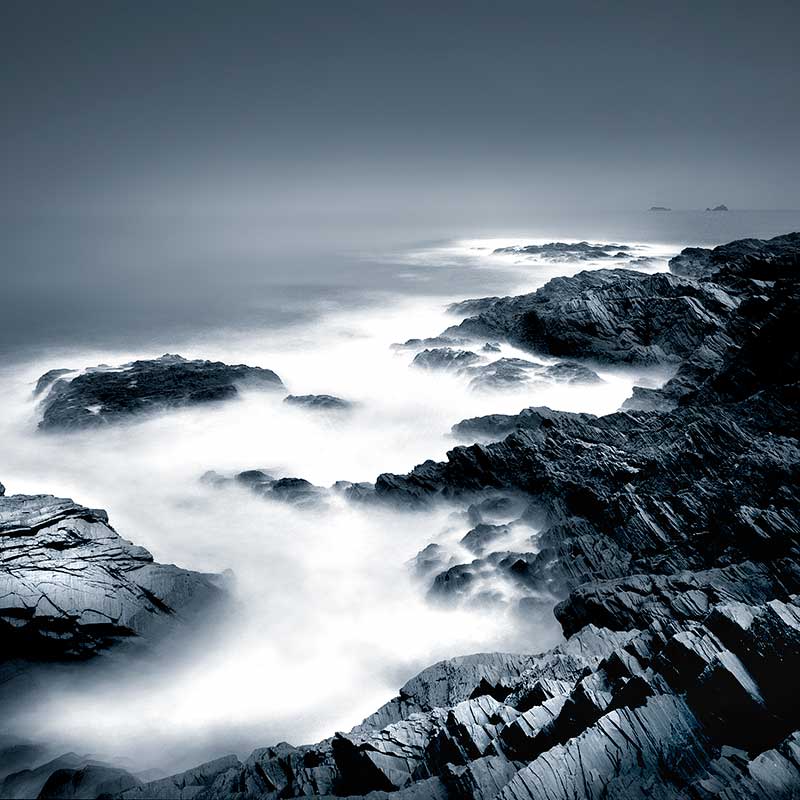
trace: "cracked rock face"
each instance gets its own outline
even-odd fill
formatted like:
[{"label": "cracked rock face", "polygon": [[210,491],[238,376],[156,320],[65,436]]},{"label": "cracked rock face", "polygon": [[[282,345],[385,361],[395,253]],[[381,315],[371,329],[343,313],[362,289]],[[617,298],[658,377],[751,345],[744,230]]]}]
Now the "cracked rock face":
[{"label": "cracked rock face", "polygon": [[38,427],[43,430],[64,430],[94,427],[127,419],[133,415],[166,408],[226,400],[237,396],[237,386],[248,386],[279,391],[286,390],[281,380],[272,370],[242,365],[229,365],[219,362],[185,359],[177,355],[165,355],[157,359],[136,361],[117,368],[103,366],[89,369],[69,379],[65,370],[51,370],[37,382],[36,393],[41,394],[49,384],[49,390],[41,402],[42,418]]},{"label": "cracked rock face", "polygon": [[4,644],[2,658],[6,661],[21,659],[66,659],[88,657],[124,638],[140,636],[149,637],[176,624],[189,613],[221,599],[220,576],[202,574],[154,562],[150,552],[123,539],[109,524],[105,511],[85,508],[70,500],[46,495],[14,495],[0,497],[0,626]]}]

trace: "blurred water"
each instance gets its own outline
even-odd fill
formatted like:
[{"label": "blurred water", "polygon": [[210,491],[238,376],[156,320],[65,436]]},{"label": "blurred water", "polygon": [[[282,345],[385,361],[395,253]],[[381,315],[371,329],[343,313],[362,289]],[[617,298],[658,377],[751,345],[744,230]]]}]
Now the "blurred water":
[{"label": "blurred water", "polygon": [[[322,511],[303,511],[260,499],[240,489],[215,490],[197,481],[207,469],[230,472],[259,467],[326,486],[339,479],[372,481],[382,471],[404,472],[427,458],[441,459],[452,446],[449,427],[465,417],[497,412],[513,413],[533,404],[605,414],[617,408],[642,373],[598,368],[605,383],[595,386],[528,386],[512,392],[484,394],[469,391],[465,378],[409,369],[413,353],[391,350],[391,343],[438,333],[455,321],[443,311],[448,302],[471,296],[532,290],[554,276],[612,263],[552,263],[492,253],[498,245],[581,237],[630,244],[652,260],[643,268],[658,271],[684,244],[714,243],[745,234],[768,235],[799,226],[795,215],[634,214],[600,236],[589,220],[576,234],[536,229],[419,243],[364,241],[342,253],[343,242],[331,236],[330,247],[255,246],[258,238],[222,237],[198,230],[198,240],[138,241],[132,230],[112,231],[106,245],[27,241],[18,253],[31,260],[3,295],[3,346],[7,357],[0,372],[0,477],[10,492],[51,493],[107,510],[121,535],[149,548],[157,559],[200,570],[235,570],[238,609],[222,634],[169,663],[102,666],[54,680],[18,707],[4,709],[7,731],[75,750],[175,770],[230,750],[247,751],[285,738],[301,744],[352,726],[396,693],[401,682],[439,658],[482,650],[545,650],[561,636],[551,614],[532,619],[515,613],[513,586],[494,587],[508,602],[491,608],[441,608],[430,605],[406,563],[431,540],[456,542],[470,526],[449,507],[416,514],[360,509],[337,499]],[[114,428],[63,435],[38,435],[32,386],[48,368],[115,364],[164,352],[264,366],[278,371],[292,393],[334,393],[358,403],[351,416],[321,416],[285,406],[274,396],[248,392],[228,404],[173,411]],[[155,262],[156,253],[170,253],[175,262]],[[86,262],[79,270],[74,263],[85,246]],[[505,347],[503,355],[526,355]]]}]

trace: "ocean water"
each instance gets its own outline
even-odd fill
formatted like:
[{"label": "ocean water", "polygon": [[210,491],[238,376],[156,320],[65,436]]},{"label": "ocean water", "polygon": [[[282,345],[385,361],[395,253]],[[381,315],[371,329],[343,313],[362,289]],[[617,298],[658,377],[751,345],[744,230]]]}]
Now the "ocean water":
[{"label": "ocean water", "polygon": [[[673,212],[537,221],[521,229],[459,232],[447,238],[441,230],[274,235],[254,222],[149,224],[141,220],[79,226],[39,221],[18,225],[6,239],[5,290],[0,300],[3,363],[0,367],[0,477],[10,493],[51,493],[107,510],[119,534],[150,549],[157,560],[203,571],[233,570],[235,605],[225,623],[157,658],[100,662],[52,674],[44,686],[4,708],[4,733],[46,743],[56,752],[71,750],[170,772],[228,752],[240,753],[283,740],[303,744],[351,727],[386,701],[418,670],[440,658],[487,650],[541,651],[560,641],[560,632],[551,614],[520,614],[515,586],[493,584],[497,604],[431,605],[408,563],[427,543],[440,542],[466,561],[457,543],[470,527],[458,506],[442,506],[423,513],[365,510],[336,499],[324,510],[300,510],[256,497],[239,488],[215,489],[198,480],[207,469],[229,474],[254,467],[328,486],[337,480],[370,481],[383,471],[404,472],[427,458],[442,459],[455,444],[448,430],[466,417],[539,405],[601,414],[616,410],[637,381],[659,382],[667,375],[596,367],[604,382],[594,387],[539,386],[498,393],[475,393],[462,377],[411,369],[412,352],[393,349],[391,343],[437,334],[457,320],[445,312],[448,303],[470,297],[531,291],[552,277],[622,262],[552,262],[493,252],[499,246],[582,239],[631,245],[646,271],[660,270],[684,245],[714,245],[741,236],[769,236],[800,228],[800,212]],[[274,368],[294,394],[337,394],[358,404],[351,415],[334,418],[284,406],[279,398],[248,391],[227,404],[173,411],[108,429],[60,435],[39,434],[32,384],[47,369],[121,363],[166,352]],[[505,346],[503,355],[526,355]]]}]

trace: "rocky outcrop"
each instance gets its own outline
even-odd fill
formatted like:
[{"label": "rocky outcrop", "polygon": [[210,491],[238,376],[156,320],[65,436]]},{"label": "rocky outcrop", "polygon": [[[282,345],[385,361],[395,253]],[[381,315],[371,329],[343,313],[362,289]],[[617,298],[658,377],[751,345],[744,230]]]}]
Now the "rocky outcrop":
[{"label": "rocky outcrop", "polygon": [[64,430],[94,427],[127,419],[133,415],[166,408],[226,400],[237,396],[237,386],[250,386],[271,390],[286,390],[280,378],[271,370],[243,365],[229,365],[219,362],[185,359],[177,355],[165,355],[157,359],[136,361],[117,368],[102,366],[84,371],[72,378],[58,377],[59,370],[51,370],[37,382],[37,392],[41,392],[52,381],[51,387],[41,402],[42,418],[38,427],[43,430]]},{"label": "rocky outcrop", "polygon": [[581,272],[571,277],[554,279],[532,294],[473,302],[467,308],[474,313],[458,325],[448,329],[444,334],[477,339],[498,339],[533,352],[559,357],[589,359],[614,364],[678,365],[700,346],[706,338],[723,331],[737,304],[736,298],[717,286],[665,273],[650,274],[620,269]]},{"label": "rocky outcrop", "polygon": [[154,638],[223,598],[220,576],[202,574],[155,562],[150,552],[121,538],[108,522],[105,511],[83,507],[70,500],[44,495],[16,495],[0,497],[0,628],[4,642],[2,661],[85,658],[130,637]]}]

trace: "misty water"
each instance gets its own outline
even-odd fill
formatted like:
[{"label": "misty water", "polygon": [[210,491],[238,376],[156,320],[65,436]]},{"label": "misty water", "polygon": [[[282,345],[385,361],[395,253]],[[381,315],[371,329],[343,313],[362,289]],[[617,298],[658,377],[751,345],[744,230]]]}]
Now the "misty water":
[{"label": "misty water", "polygon": [[[614,263],[549,263],[511,255],[493,255],[496,246],[583,239],[630,244],[648,272],[666,268],[667,259],[686,245],[719,243],[744,235],[770,236],[800,227],[800,214],[765,213],[638,215],[602,220],[554,220],[520,229],[444,240],[438,231],[381,235],[341,231],[312,246],[285,234],[278,241],[252,222],[207,228],[195,222],[144,236],[142,221],[71,228],[62,221],[45,227],[37,239],[24,224],[6,239],[6,261],[19,269],[4,295],[0,415],[0,477],[10,493],[50,493],[109,511],[111,523],[122,536],[148,548],[157,560],[203,571],[232,570],[234,606],[202,634],[153,658],[113,659],[54,674],[5,713],[5,733],[108,759],[171,772],[232,750],[240,754],[278,741],[309,742],[353,726],[397,693],[399,686],[424,666],[445,657],[480,651],[540,651],[561,639],[552,614],[520,614],[513,585],[491,586],[502,601],[489,607],[432,605],[408,562],[431,541],[443,543],[458,557],[458,541],[471,526],[456,504],[416,513],[359,507],[334,496],[323,509],[300,509],[259,498],[240,488],[213,488],[199,479],[208,469],[227,474],[255,468],[328,486],[338,480],[371,481],[383,471],[404,472],[426,459],[442,459],[454,443],[449,428],[463,418],[539,405],[600,414],[616,410],[637,382],[662,380],[667,376],[596,367],[604,383],[591,386],[539,385],[513,391],[471,392],[464,377],[409,368],[413,353],[390,347],[411,337],[434,336],[456,321],[445,306],[468,297],[532,291],[552,277]],[[226,404],[174,410],[120,426],[69,434],[39,434],[33,384],[47,369],[123,363],[168,353],[268,367],[279,374],[292,394],[332,393],[357,403],[351,414],[334,416],[287,407],[280,397],[248,390]],[[504,346],[502,355],[528,355]]]}]

